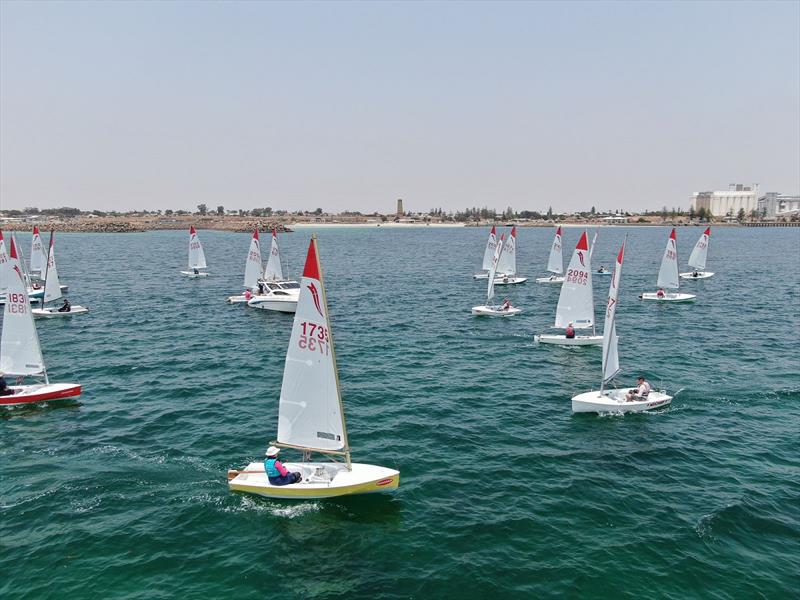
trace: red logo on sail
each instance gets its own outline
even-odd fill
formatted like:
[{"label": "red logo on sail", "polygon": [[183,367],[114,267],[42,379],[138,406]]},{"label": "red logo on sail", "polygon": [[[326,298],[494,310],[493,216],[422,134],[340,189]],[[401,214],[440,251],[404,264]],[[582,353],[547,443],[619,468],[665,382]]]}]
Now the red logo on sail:
[{"label": "red logo on sail", "polygon": [[581,264],[584,268],[586,266],[584,260],[583,252],[579,251],[578,250],[577,254]]},{"label": "red logo on sail", "polygon": [[321,310],[321,306],[320,302],[319,293],[316,287],[312,281],[307,287],[310,291],[312,295],[314,303],[320,315],[324,317],[323,311]]}]

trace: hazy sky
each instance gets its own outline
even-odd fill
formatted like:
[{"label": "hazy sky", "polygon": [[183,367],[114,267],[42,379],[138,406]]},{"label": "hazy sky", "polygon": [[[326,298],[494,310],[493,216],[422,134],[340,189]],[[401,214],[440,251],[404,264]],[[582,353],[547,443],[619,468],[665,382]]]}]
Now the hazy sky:
[{"label": "hazy sky", "polygon": [[0,1],[0,208],[72,206],[108,210],[211,207],[392,211],[399,196],[410,210],[475,206],[537,210],[625,208],[636,209],[687,206],[691,191],[726,188],[729,182],[760,183],[763,191],[800,193],[800,2],[507,2],[294,2],[20,2]]}]

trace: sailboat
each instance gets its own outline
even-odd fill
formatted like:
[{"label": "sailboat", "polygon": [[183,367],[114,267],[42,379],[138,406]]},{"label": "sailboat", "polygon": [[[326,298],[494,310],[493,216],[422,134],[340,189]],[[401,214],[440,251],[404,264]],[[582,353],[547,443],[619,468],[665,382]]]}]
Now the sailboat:
[{"label": "sailboat", "polygon": [[510,285],[524,283],[528,278],[516,277],[516,227],[512,226],[510,234],[503,245],[496,268],[496,272],[494,285]]},{"label": "sailboat", "polygon": [[567,338],[566,335],[544,334],[534,336],[534,340],[541,343],[576,346],[597,345],[602,344],[602,336],[595,334],[594,306],[592,281],[591,252],[588,245],[587,232],[584,232],[579,239],[569,264],[566,277],[561,289],[557,307],[554,328],[565,329],[568,325],[572,325],[574,329],[592,329],[592,335],[576,335],[572,338]]},{"label": "sailboat", "polygon": [[673,228],[668,239],[658,275],[657,285],[660,289],[656,292],[647,292],[640,295],[640,298],[644,300],[664,302],[683,302],[695,300],[696,295],[679,292],[678,260],[677,253],[676,230]]},{"label": "sailboat", "polygon": [[46,306],[47,303],[57,301],[63,297],[60,286],[54,251],[54,232],[51,232],[48,257],[45,270],[45,282],[42,308],[33,308],[31,312],[36,317],[63,317],[86,313],[88,312],[88,308],[78,305],[71,305],[69,310],[62,310],[54,306]]},{"label": "sailboat", "polygon": [[505,243],[503,235],[501,235],[501,239],[496,245],[490,269],[487,275],[487,298],[486,305],[480,306],[476,306],[472,308],[472,315],[479,316],[508,317],[522,312],[519,308],[512,307],[508,301],[504,302],[503,305],[494,305],[490,304],[494,296],[494,287],[497,281],[495,277],[501,254],[502,254]]},{"label": "sailboat", "polygon": [[493,259],[497,245],[496,232],[496,227],[493,225],[485,248],[482,265],[482,272],[474,275],[474,279],[484,279],[488,277],[488,273],[492,266]]},{"label": "sailboat", "polygon": [[646,399],[627,401],[626,396],[633,388],[605,390],[605,386],[620,372],[618,350],[618,340],[615,321],[622,265],[624,258],[625,245],[624,241],[618,256],[610,285],[602,341],[602,376],[600,390],[587,392],[572,397],[572,412],[640,412],[668,405],[673,398],[662,391],[651,390]]},{"label": "sailboat", "polygon": [[31,247],[30,266],[30,274],[33,276],[37,276],[41,279],[44,279],[44,273],[47,266],[47,254],[44,249],[39,231],[38,226],[34,226],[33,231]]},{"label": "sailboat", "polygon": [[190,226],[190,232],[188,259],[188,271],[181,271],[182,274],[186,275],[190,278],[207,277],[210,273],[200,271],[200,269],[205,269],[207,266],[203,248],[196,231],[194,227]]},{"label": "sailboat", "polygon": [[[335,356],[334,343],[316,238],[312,235],[303,272],[300,296],[287,352],[279,403],[277,440],[270,445],[302,451],[302,461],[283,464],[291,472],[301,472],[301,481],[286,485],[274,485],[267,479],[264,462],[252,462],[243,470],[228,470],[229,488],[233,491],[244,492],[272,498],[311,499],[396,490],[399,484],[399,471],[385,467],[351,462],[351,450],[348,439]],[[311,461],[311,453],[319,453],[334,460]]]},{"label": "sailboat", "polygon": [[[258,286],[258,281],[262,274],[262,259],[261,255],[258,228],[253,232],[246,260],[243,287],[252,293],[256,291]],[[252,296],[244,295],[236,295],[227,297],[227,302],[231,304],[247,302]]]},{"label": "sailboat", "polygon": [[258,294],[252,297],[248,302],[248,306],[261,309],[290,313],[295,313],[300,293],[300,284],[296,281],[284,279],[282,264],[277,239],[277,231],[273,228],[270,255],[264,271],[263,279],[258,282]]},{"label": "sailboat", "polygon": [[547,270],[554,274],[550,276],[535,279],[537,283],[557,283],[559,284],[564,282],[563,269],[562,244],[562,238],[561,225],[557,229],[551,248],[548,260]]},{"label": "sailboat", "polygon": [[708,227],[701,236],[695,246],[689,258],[688,263],[694,270],[691,272],[680,273],[680,278],[690,280],[703,279],[712,277],[715,273],[705,271],[706,266],[708,249],[710,241],[710,227]]},{"label": "sailboat", "polygon": [[12,237],[10,248],[10,257],[6,257],[4,251],[0,256],[0,269],[4,270],[3,278],[7,285],[7,300],[5,304],[0,339],[0,372],[7,376],[40,378],[42,382],[32,384],[7,386],[12,394],[0,396],[0,405],[7,406],[22,405],[45,401],[59,400],[81,395],[81,384],[67,383],[50,383],[47,374],[29,302],[26,283],[19,262],[16,246]]}]

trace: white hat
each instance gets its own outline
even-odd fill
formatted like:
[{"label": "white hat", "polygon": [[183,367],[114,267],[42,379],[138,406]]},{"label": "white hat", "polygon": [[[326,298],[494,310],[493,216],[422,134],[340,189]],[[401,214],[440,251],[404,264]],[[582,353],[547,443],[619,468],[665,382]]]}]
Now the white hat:
[{"label": "white hat", "polygon": [[270,446],[267,450],[266,452],[266,456],[269,457],[277,456],[279,454],[280,450],[280,449],[274,446]]}]

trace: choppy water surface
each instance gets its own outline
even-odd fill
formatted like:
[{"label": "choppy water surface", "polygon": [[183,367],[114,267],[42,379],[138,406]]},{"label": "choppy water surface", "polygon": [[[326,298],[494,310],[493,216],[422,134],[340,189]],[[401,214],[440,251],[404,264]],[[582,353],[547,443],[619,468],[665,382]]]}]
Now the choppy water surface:
[{"label": "choppy water surface", "polygon": [[[117,235],[65,234],[58,236],[59,271],[74,301],[91,306],[90,316],[37,323],[51,380],[81,382],[85,390],[78,405],[3,411],[0,423],[0,595],[4,598],[310,598],[379,596],[389,598],[581,597],[786,598],[800,590],[800,497],[798,340],[800,336],[800,229],[715,229],[708,266],[717,276],[685,285],[699,294],[694,305],[652,305],[637,300],[640,291],[653,291],[667,228],[609,228],[601,230],[594,263],[610,266],[624,234],[629,236],[618,321],[623,379],[628,383],[641,372],[676,395],[671,407],[651,414],[620,416],[571,415],[570,396],[599,385],[600,350],[538,347],[531,340],[553,320],[558,288],[528,283],[506,292],[524,315],[508,320],[475,319],[468,310],[485,299],[484,283],[472,282],[487,235],[486,229],[375,229],[320,229],[319,236],[354,459],[401,469],[401,488],[395,496],[289,503],[229,494],[224,471],[260,457],[277,430],[277,400],[292,317],[225,305],[224,298],[240,289],[248,235],[200,231],[213,277],[190,281],[178,275],[186,260],[186,232]],[[518,263],[521,275],[542,276],[553,231],[525,228],[519,232]],[[280,238],[292,274],[298,276],[311,229]],[[678,230],[682,271],[700,228]],[[608,277],[594,279],[598,313],[602,312]],[[579,230],[566,229],[565,249],[574,247]]]}]

